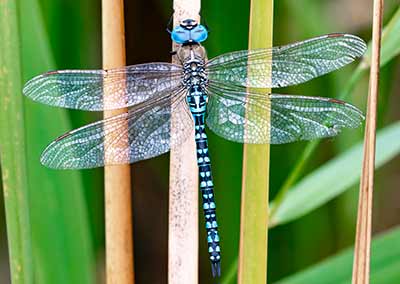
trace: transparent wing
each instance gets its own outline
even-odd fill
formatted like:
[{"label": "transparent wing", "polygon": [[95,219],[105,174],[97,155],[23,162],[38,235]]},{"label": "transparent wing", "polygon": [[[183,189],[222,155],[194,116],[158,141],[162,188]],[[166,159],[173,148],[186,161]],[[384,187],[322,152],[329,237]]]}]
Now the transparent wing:
[{"label": "transparent wing", "polygon": [[[248,93],[244,90],[223,90],[209,86],[209,92],[208,115],[206,121],[208,127],[218,135],[235,142],[261,144],[265,143],[280,144],[303,140],[309,140],[337,135],[343,128],[355,128],[359,126],[364,118],[361,112],[353,106],[342,101],[327,98],[269,94],[258,91],[252,91]],[[246,116],[246,109],[251,109],[251,114]],[[270,111],[270,117],[265,114]]]},{"label": "transparent wing", "polygon": [[[180,92],[175,101],[169,100],[164,100],[130,108],[128,112],[113,117],[108,119],[90,124],[62,135],[48,146],[43,153],[41,159],[42,164],[48,167],[58,169],[78,169],[98,167],[105,165],[130,163],[151,158],[169,151],[171,145],[178,145],[187,139],[193,128],[193,121],[188,111],[179,111],[185,102],[183,98],[184,92]],[[170,119],[172,111],[180,122],[171,133]]]},{"label": "transparent wing", "polygon": [[[298,84],[302,83],[342,67],[363,55],[366,49],[366,45],[363,40],[353,35],[345,34],[332,34],[318,37],[280,47],[275,47],[271,49],[266,49],[246,50],[228,53],[222,55],[210,60],[207,64],[207,70],[210,82],[232,85],[256,88],[275,88]],[[251,68],[251,76],[247,77],[247,71]]]},{"label": "transparent wing", "polygon": [[[181,66],[168,63],[148,63],[107,70],[64,70],[48,72],[33,78],[25,84],[23,91],[25,95],[34,100],[45,104],[67,108],[96,111],[123,108],[141,103],[156,96],[163,96],[172,93],[181,86],[182,70]],[[104,96],[105,92],[109,95]]]}]

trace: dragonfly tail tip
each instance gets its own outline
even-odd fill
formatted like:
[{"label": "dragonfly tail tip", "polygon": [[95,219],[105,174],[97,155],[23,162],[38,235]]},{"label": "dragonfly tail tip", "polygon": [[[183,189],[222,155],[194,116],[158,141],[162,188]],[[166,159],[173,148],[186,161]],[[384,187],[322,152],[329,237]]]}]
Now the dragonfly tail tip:
[{"label": "dragonfly tail tip", "polygon": [[212,262],[211,265],[212,273],[213,277],[220,277],[221,273],[221,266],[220,262]]}]

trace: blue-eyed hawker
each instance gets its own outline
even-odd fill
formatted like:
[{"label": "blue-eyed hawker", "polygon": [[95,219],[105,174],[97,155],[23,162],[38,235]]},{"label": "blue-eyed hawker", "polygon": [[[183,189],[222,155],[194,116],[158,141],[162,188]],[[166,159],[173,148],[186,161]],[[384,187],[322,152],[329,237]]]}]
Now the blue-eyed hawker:
[{"label": "blue-eyed hawker", "polygon": [[[357,108],[345,102],[329,98],[271,94],[267,89],[299,84],[337,69],[362,56],[366,49],[366,44],[361,38],[347,34],[329,34],[280,47],[230,52],[206,61],[206,51],[201,44],[208,36],[207,27],[187,18],[171,31],[171,39],[180,45],[175,53],[181,64],[161,63],[149,63],[129,66],[108,70],[75,70],[53,71],[37,76],[27,82],[23,90],[24,94],[35,101],[59,107],[92,111],[110,110],[129,107],[128,112],[71,131],[59,137],[46,148],[41,157],[41,163],[48,167],[58,169],[78,169],[99,167],[111,164],[131,163],[151,158],[167,152],[173,146],[179,145],[189,138],[195,138],[200,187],[203,203],[209,255],[213,275],[220,275],[220,246],[210,158],[207,143],[206,126],[221,137],[238,143],[277,144],[335,136],[344,128],[356,128],[362,123],[363,115]],[[253,115],[247,115],[245,109],[252,109]],[[172,116],[179,122],[171,124]],[[189,137],[194,127],[195,137]],[[127,143],[118,143],[125,138]]]}]

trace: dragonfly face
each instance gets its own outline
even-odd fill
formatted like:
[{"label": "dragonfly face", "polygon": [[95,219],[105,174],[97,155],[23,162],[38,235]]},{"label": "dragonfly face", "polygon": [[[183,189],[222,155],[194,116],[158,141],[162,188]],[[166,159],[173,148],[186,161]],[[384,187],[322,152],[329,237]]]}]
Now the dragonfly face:
[{"label": "dragonfly face", "polygon": [[206,40],[208,36],[208,31],[203,25],[199,24],[195,20],[191,19],[183,20],[179,26],[175,27],[171,33],[171,37],[173,41],[179,44],[188,45],[202,42]]}]

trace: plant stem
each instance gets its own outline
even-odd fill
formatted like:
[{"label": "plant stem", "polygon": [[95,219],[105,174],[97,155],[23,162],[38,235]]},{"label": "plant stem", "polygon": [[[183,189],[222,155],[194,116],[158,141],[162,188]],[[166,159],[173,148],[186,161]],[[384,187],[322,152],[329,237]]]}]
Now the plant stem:
[{"label": "plant stem", "polygon": [[[243,167],[241,209],[241,220],[238,271],[238,283],[242,284],[253,283],[266,283],[267,279],[267,263],[268,223],[268,203],[269,181],[269,159],[270,149],[269,145],[253,145],[245,144],[243,154]],[[252,0],[250,8],[249,39],[249,49],[264,48],[272,47],[273,15],[273,1],[257,0]],[[246,116],[261,115],[249,109]],[[250,67],[248,71],[248,76],[252,77],[252,71]],[[270,117],[270,112],[260,114]],[[267,76],[268,72],[264,75]]]},{"label": "plant stem", "polygon": [[12,283],[17,284],[33,283],[33,271],[30,223],[28,205],[28,187],[26,162],[24,117],[21,84],[20,37],[17,16],[17,1],[13,0],[0,1],[0,114],[0,160],[2,175],[3,189],[6,217],[10,267]]},{"label": "plant stem", "polygon": [[[128,284],[134,283],[133,256],[132,226],[131,201],[131,187],[130,164],[125,165],[120,165],[106,166],[104,170],[105,188],[105,208],[106,230],[106,276],[108,284],[117,284],[121,283]],[[103,50],[103,68],[106,69],[124,66],[126,64],[125,55],[125,44],[124,25],[123,0],[114,1],[112,0],[102,0],[102,6]],[[128,111],[125,109],[115,111],[104,111],[104,117],[106,118]],[[112,137],[105,137],[105,147],[107,147],[107,141],[112,139]],[[120,139],[121,143],[129,143],[127,136],[126,139]],[[118,145],[118,147],[129,148],[124,145]],[[107,159],[107,155],[105,155],[105,162]],[[104,96],[111,95],[105,93]]]},{"label": "plant stem", "polygon": [[354,256],[352,284],[365,284],[369,283],[370,259],[371,232],[372,222],[372,205],[374,181],[375,160],[377,107],[379,79],[380,55],[382,28],[383,0],[374,0],[373,15],[372,47],[369,92],[367,108],[367,114],[365,132],[364,157],[360,185],[358,211],[356,236]]},{"label": "plant stem", "polygon": [[[177,147],[172,144],[170,155],[169,221],[168,260],[168,283],[178,284],[181,283],[192,283],[194,284],[198,282],[198,169],[196,161],[196,148],[194,139],[187,139],[187,141]],[[200,0],[174,0],[174,26],[178,25],[180,21],[189,18],[195,19],[199,20],[200,4]],[[172,113],[171,122],[171,134],[174,135],[174,129],[178,129],[181,122],[179,119],[179,109]],[[189,136],[194,138],[194,128]],[[177,45],[173,44],[171,49],[176,50]],[[173,57],[173,62],[179,64],[175,57]]]}]

